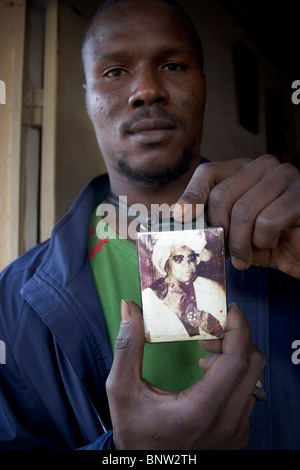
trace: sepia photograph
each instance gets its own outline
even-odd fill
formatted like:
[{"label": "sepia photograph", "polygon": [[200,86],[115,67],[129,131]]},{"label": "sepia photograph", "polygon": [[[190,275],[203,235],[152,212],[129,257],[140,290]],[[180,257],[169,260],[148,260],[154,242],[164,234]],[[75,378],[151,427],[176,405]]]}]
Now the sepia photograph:
[{"label": "sepia photograph", "polygon": [[222,338],[225,332],[226,318],[226,302],[223,228],[209,228],[209,229],[166,232],[138,233],[138,251],[145,337],[146,341],[150,343]]}]

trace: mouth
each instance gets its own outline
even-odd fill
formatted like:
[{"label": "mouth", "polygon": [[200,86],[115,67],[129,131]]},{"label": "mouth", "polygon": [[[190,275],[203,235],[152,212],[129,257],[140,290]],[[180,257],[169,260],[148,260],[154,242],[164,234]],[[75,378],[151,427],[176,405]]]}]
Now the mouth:
[{"label": "mouth", "polygon": [[176,125],[169,120],[158,118],[151,118],[149,119],[143,119],[135,123],[128,129],[128,133],[132,138],[138,142],[146,144],[150,144],[159,143],[163,142],[171,137],[174,133],[176,129]]}]

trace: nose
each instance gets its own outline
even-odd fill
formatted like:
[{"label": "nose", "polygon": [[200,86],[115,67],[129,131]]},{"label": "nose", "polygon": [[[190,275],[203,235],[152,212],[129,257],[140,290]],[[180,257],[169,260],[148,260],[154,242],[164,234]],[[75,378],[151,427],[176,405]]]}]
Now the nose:
[{"label": "nose", "polygon": [[169,101],[169,96],[167,91],[164,85],[162,77],[159,70],[148,66],[144,66],[140,70],[135,79],[129,99],[130,106],[135,108],[140,107],[145,105],[150,106],[154,104],[165,104]]}]

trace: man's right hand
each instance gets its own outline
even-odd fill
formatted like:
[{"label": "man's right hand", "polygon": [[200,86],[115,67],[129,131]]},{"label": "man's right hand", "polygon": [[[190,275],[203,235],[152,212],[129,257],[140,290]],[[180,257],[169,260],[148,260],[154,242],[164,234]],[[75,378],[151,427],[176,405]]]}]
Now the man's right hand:
[{"label": "man's right hand", "polygon": [[142,366],[144,343],[144,331],[141,310],[133,301],[123,301],[121,307],[122,322],[116,344],[113,365],[107,381],[107,390],[113,426],[113,436],[116,449],[174,450],[219,449],[239,449],[245,447],[248,441],[249,419],[256,399],[252,396],[257,381],[261,378],[264,366],[264,356],[251,343],[250,328],[247,321],[235,304],[229,305],[226,332],[224,339],[202,341],[200,345],[212,354],[200,360],[200,367],[206,372],[204,378],[180,393],[167,392],[159,389],[142,378]]}]

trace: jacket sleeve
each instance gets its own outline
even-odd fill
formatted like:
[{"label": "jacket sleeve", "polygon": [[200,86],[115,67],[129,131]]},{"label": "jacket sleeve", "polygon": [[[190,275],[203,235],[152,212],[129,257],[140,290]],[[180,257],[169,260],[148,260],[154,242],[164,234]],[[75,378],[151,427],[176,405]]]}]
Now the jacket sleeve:
[{"label": "jacket sleeve", "polygon": [[[0,338],[3,355],[0,366],[0,450],[48,449],[60,450],[76,449],[93,441],[98,448],[112,448],[113,442],[112,433],[102,433],[98,415],[93,404],[64,352],[47,326],[37,313],[19,293],[31,274],[25,269],[16,269],[20,266],[15,266],[0,275]],[[98,408],[101,412],[105,404],[99,401]]]}]

